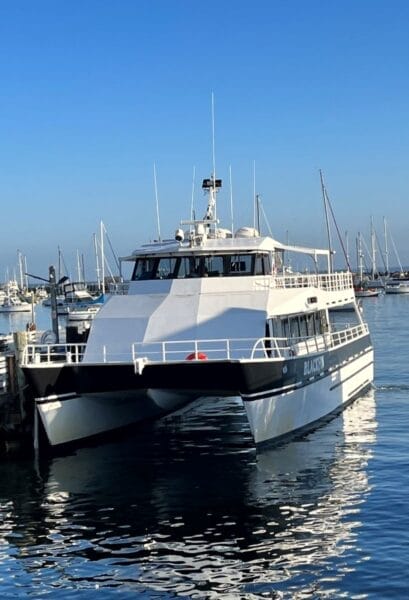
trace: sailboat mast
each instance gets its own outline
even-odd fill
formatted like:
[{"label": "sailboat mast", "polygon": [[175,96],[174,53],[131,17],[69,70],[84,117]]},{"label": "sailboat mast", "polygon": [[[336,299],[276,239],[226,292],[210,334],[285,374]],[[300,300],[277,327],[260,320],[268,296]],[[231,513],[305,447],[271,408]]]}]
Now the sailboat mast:
[{"label": "sailboat mast", "polygon": [[375,233],[373,221],[373,217],[371,217],[371,245],[372,265],[372,281],[375,277],[376,271],[376,252]]},{"label": "sailboat mast", "polygon": [[389,272],[389,253],[388,246],[387,233],[387,229],[386,218],[385,217],[383,218],[384,224],[384,233],[385,253],[385,265],[386,273],[388,276]]},{"label": "sailboat mast", "polygon": [[96,264],[96,269],[97,281],[98,289],[100,292],[101,288],[100,271],[99,261],[99,257],[97,243],[96,235],[94,232],[93,236],[94,240],[94,248]]},{"label": "sailboat mast", "polygon": [[361,234],[359,231],[358,236],[358,259],[359,269],[360,285],[362,285],[363,279],[363,262],[362,245]]},{"label": "sailboat mast", "polygon": [[329,255],[328,266],[328,271],[330,274],[333,270],[333,266],[332,243],[328,211],[328,204],[326,190],[321,169],[319,170],[320,176],[321,186],[323,198],[325,215],[327,232],[328,242]]},{"label": "sailboat mast", "polygon": [[21,292],[24,288],[23,269],[22,259],[22,255],[19,249],[18,252],[19,269],[20,279],[20,286]]}]

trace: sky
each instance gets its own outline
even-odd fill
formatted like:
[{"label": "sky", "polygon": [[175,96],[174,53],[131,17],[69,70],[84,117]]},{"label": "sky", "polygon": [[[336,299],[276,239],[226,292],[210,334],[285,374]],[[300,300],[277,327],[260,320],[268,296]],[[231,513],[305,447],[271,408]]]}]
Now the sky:
[{"label": "sky", "polygon": [[[87,278],[95,280],[94,234],[98,235],[103,221],[116,256],[122,256],[158,236],[157,204],[161,237],[173,237],[181,219],[189,219],[192,199],[197,217],[203,216],[206,205],[200,182],[213,172],[213,146],[217,176],[224,181],[218,197],[218,215],[224,227],[252,225],[254,192],[260,196],[263,210],[262,232],[294,244],[327,247],[320,176],[322,172],[339,231],[354,263],[358,231],[369,248],[371,217],[382,247],[384,217],[390,234],[391,263],[394,243],[400,263],[409,265],[409,3],[404,0],[206,0],[60,0],[3,0],[0,4],[0,190],[1,205],[0,280],[18,270],[18,252],[26,257],[28,272],[47,278],[49,266],[58,264],[58,247],[71,276],[75,278],[78,255],[84,260]],[[340,246],[337,250],[338,264],[344,264]],[[212,96],[214,100],[214,139],[212,133]]]}]

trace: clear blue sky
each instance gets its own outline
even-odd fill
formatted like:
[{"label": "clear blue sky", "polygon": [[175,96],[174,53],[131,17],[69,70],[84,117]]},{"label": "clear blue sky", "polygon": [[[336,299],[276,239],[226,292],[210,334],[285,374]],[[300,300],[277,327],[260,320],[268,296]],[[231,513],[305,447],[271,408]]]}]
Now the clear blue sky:
[{"label": "clear blue sky", "polygon": [[27,256],[28,271],[47,276],[49,264],[56,264],[59,245],[66,263],[74,270],[77,250],[84,255],[89,278],[95,276],[92,237],[103,219],[117,255],[126,255],[140,243],[154,238],[157,234],[153,169],[156,165],[162,236],[172,236],[181,218],[189,218],[193,167],[196,171],[195,207],[201,216],[206,206],[200,188],[201,179],[210,175],[212,164],[211,121],[211,93],[215,99],[216,169],[225,186],[218,199],[218,213],[229,226],[229,165],[232,171],[235,225],[252,224],[253,167],[255,163],[256,187],[274,235],[285,242],[287,232],[291,243],[326,245],[319,175],[322,168],[340,231],[347,231],[352,254],[358,230],[369,240],[370,215],[381,238],[382,216],[386,217],[402,262],[409,263],[409,3],[404,0],[253,0],[209,0],[98,0],[42,1],[3,0],[0,4],[0,165],[1,227],[0,279],[17,264],[17,249]]}]

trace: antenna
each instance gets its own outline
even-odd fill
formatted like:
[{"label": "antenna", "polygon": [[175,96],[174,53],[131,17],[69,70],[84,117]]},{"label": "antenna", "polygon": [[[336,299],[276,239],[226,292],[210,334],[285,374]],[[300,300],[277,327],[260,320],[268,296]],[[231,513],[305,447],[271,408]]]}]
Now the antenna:
[{"label": "antenna", "polygon": [[191,212],[190,210],[191,216],[191,220],[194,220],[194,199],[195,181],[195,172],[196,170],[194,165],[193,169],[192,184],[191,204]]},{"label": "antenna", "polygon": [[105,294],[105,267],[104,246],[104,230],[105,228],[102,220],[101,219],[100,226],[100,239],[101,259],[101,263],[102,271],[101,275],[102,285],[102,293]]},{"label": "antenna", "polygon": [[216,222],[217,218],[217,209],[215,196],[216,176],[216,169],[215,146],[215,122],[214,99],[214,94],[212,91],[211,98],[212,120],[212,160],[213,172],[212,177],[214,185],[213,188],[213,218]]},{"label": "antenna", "polygon": [[230,204],[231,222],[231,226],[232,236],[234,236],[234,225],[233,204],[233,194],[232,177],[232,173],[231,164],[229,167],[229,173],[230,193]]},{"label": "antenna", "polygon": [[212,151],[213,173],[213,178],[216,179],[215,152],[215,128],[214,107],[214,94],[213,91],[211,96],[212,118]]},{"label": "antenna", "polygon": [[255,231],[256,227],[256,201],[257,203],[256,196],[256,181],[255,164],[255,160],[253,160],[253,228]]},{"label": "antenna", "polygon": [[208,205],[204,216],[203,221],[207,221],[206,226],[208,234],[213,224],[215,230],[217,229],[216,206],[216,196],[217,192],[222,185],[221,179],[216,179],[215,152],[215,137],[214,133],[215,129],[214,122],[214,95],[212,91],[211,100],[212,98],[212,149],[213,171],[211,177],[203,180],[202,185],[202,189],[209,194]]},{"label": "antenna", "polygon": [[159,210],[158,192],[157,188],[156,167],[155,162],[153,167],[154,175],[154,184],[155,192],[156,208],[157,222],[158,236],[158,240],[161,241],[160,221]]},{"label": "antenna", "polygon": [[259,235],[261,235],[260,216],[260,197],[258,193],[256,196],[257,218],[257,228]]}]

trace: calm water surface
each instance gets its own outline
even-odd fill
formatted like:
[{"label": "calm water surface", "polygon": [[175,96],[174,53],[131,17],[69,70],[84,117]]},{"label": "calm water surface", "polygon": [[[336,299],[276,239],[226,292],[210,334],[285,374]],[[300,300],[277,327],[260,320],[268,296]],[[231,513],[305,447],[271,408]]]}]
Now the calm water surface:
[{"label": "calm water surface", "polygon": [[[191,598],[253,599],[258,598],[407,598],[409,586],[409,412],[408,327],[409,296],[386,296],[364,299],[364,313],[370,324],[376,352],[376,389],[354,403],[334,420],[299,440],[269,451],[255,452],[240,402],[214,401],[202,404],[201,408],[137,430],[126,437],[52,458],[8,460],[0,464],[0,598],[102,598],[111,597],[148,599]],[[0,331],[9,330],[3,320]]]}]

